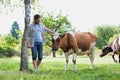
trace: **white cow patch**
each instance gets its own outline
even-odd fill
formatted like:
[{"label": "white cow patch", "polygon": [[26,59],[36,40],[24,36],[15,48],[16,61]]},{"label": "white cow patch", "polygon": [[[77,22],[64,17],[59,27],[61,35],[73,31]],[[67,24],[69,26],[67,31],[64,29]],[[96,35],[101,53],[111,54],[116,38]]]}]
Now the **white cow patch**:
[{"label": "white cow patch", "polygon": [[120,36],[119,38],[119,46],[120,44]]},{"label": "white cow patch", "polygon": [[[77,50],[79,51],[75,54],[80,55],[86,55],[90,53],[95,49],[95,44],[97,43],[93,42],[92,42],[90,46],[90,49],[85,51],[83,51],[80,49]],[[67,54],[68,56],[72,54],[73,52],[72,48],[71,51],[70,49],[68,53],[67,51]]]},{"label": "white cow patch", "polygon": [[76,60],[76,55],[77,54],[73,53],[73,60]]},{"label": "white cow patch", "polygon": [[88,54],[92,52],[93,49],[94,51],[95,46],[95,42],[92,42],[90,46],[90,49],[85,51],[83,51],[80,49],[78,50],[77,55],[83,55]]},{"label": "white cow patch", "polygon": [[[73,53],[73,61],[77,62],[76,61],[76,53]],[[74,63],[74,67],[73,68],[75,72],[76,70],[76,63]]]},{"label": "white cow patch", "polygon": [[59,38],[60,33],[55,33],[53,36],[54,41],[55,40]]},{"label": "white cow patch", "polygon": [[71,32],[69,32],[74,38],[75,33]]},{"label": "white cow patch", "polygon": [[88,54],[92,51],[91,50],[81,51],[81,49],[79,49],[77,53],[77,55],[83,55]]},{"label": "white cow patch", "polygon": [[69,62],[69,55],[68,57],[67,53],[65,53],[66,59],[66,70],[70,69],[69,68],[68,64]]},{"label": "white cow patch", "polygon": [[113,42],[113,44],[115,44],[117,39],[116,38]]}]

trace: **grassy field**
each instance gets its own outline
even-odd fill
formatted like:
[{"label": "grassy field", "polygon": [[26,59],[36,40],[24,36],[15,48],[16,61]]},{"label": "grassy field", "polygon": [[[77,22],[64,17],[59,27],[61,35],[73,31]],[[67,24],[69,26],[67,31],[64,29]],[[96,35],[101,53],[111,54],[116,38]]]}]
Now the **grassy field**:
[{"label": "grassy field", "polygon": [[41,64],[38,72],[34,72],[33,69],[31,59],[30,57],[29,62],[29,69],[31,69],[27,72],[20,72],[19,69],[20,63],[20,59],[16,57],[10,58],[1,58],[0,61],[0,80],[119,80],[120,78],[120,64],[118,63],[114,63],[111,57],[107,56],[103,58],[100,58],[96,56],[95,61],[95,66],[93,70],[89,69],[89,60],[86,56],[82,56],[77,58],[77,70],[75,73],[72,69],[73,65],[70,57],[70,70],[66,71],[65,70],[65,58],[62,56],[54,58],[51,57],[48,57],[44,59],[43,60],[42,64]]}]

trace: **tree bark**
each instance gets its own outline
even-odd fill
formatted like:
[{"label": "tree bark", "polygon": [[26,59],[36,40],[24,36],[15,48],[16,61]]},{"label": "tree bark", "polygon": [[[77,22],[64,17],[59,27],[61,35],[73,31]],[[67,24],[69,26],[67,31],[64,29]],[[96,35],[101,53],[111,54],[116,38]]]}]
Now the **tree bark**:
[{"label": "tree bark", "polygon": [[22,43],[21,50],[21,60],[20,67],[20,71],[23,71],[28,69],[28,60],[27,47],[27,30],[29,26],[30,22],[30,18],[31,10],[30,0],[24,0],[25,8],[25,27],[23,35]]}]

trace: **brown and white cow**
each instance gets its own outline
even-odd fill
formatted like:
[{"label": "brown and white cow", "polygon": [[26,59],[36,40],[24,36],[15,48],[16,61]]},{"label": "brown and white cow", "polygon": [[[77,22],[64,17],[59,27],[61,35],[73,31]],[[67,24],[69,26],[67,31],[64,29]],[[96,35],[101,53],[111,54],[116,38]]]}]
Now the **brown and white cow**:
[{"label": "brown and white cow", "polygon": [[117,60],[115,60],[114,55],[117,54],[119,55],[119,64],[120,62],[120,37],[118,37],[112,41],[111,44],[108,45],[103,47],[101,52],[100,57],[102,57],[106,55],[111,52],[113,52],[112,59],[113,57],[114,62],[117,62]]},{"label": "brown and white cow", "polygon": [[88,32],[81,32],[69,33],[69,32],[62,35],[60,34],[54,34],[52,38],[53,45],[52,48],[53,51],[56,51],[60,48],[64,51],[66,59],[66,70],[68,70],[69,55],[71,55],[72,53],[73,58],[72,56],[72,60],[74,64],[73,70],[74,69],[76,72],[76,55],[88,55],[90,59],[91,63],[90,68],[93,68],[94,64],[93,62],[94,60],[94,51],[97,37],[96,39],[96,35]]}]

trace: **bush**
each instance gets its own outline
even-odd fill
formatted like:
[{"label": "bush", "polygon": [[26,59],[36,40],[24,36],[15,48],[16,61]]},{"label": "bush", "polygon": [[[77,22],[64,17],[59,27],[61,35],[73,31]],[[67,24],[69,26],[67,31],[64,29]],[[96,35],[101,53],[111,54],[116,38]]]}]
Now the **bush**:
[{"label": "bush", "polygon": [[120,32],[120,26],[104,25],[102,26],[98,26],[95,30],[95,32],[98,38],[97,43],[97,48],[101,49],[103,45],[104,46],[106,45],[110,42],[108,42],[110,38],[114,36],[114,34],[119,34]]},{"label": "bush", "polygon": [[0,47],[0,56],[3,57],[3,56],[10,57],[14,56],[16,53],[19,53],[13,49],[8,47],[5,49],[4,49]]},{"label": "bush", "polygon": [[51,48],[45,44],[44,46],[43,53],[45,55],[51,54]]},{"label": "bush", "polygon": [[6,48],[5,52],[5,56],[10,57],[14,56],[15,54],[15,50],[8,47],[9,48]]},{"label": "bush", "polygon": [[108,41],[104,39],[101,37],[100,37],[97,39],[96,46],[98,49],[101,49],[103,45],[104,46],[108,44]]},{"label": "bush", "polygon": [[20,40],[16,40],[11,34],[6,34],[8,35],[0,36],[0,56],[3,57],[1,56],[11,57],[16,55],[19,56],[20,55],[20,51],[21,43],[20,44],[21,41]]}]

